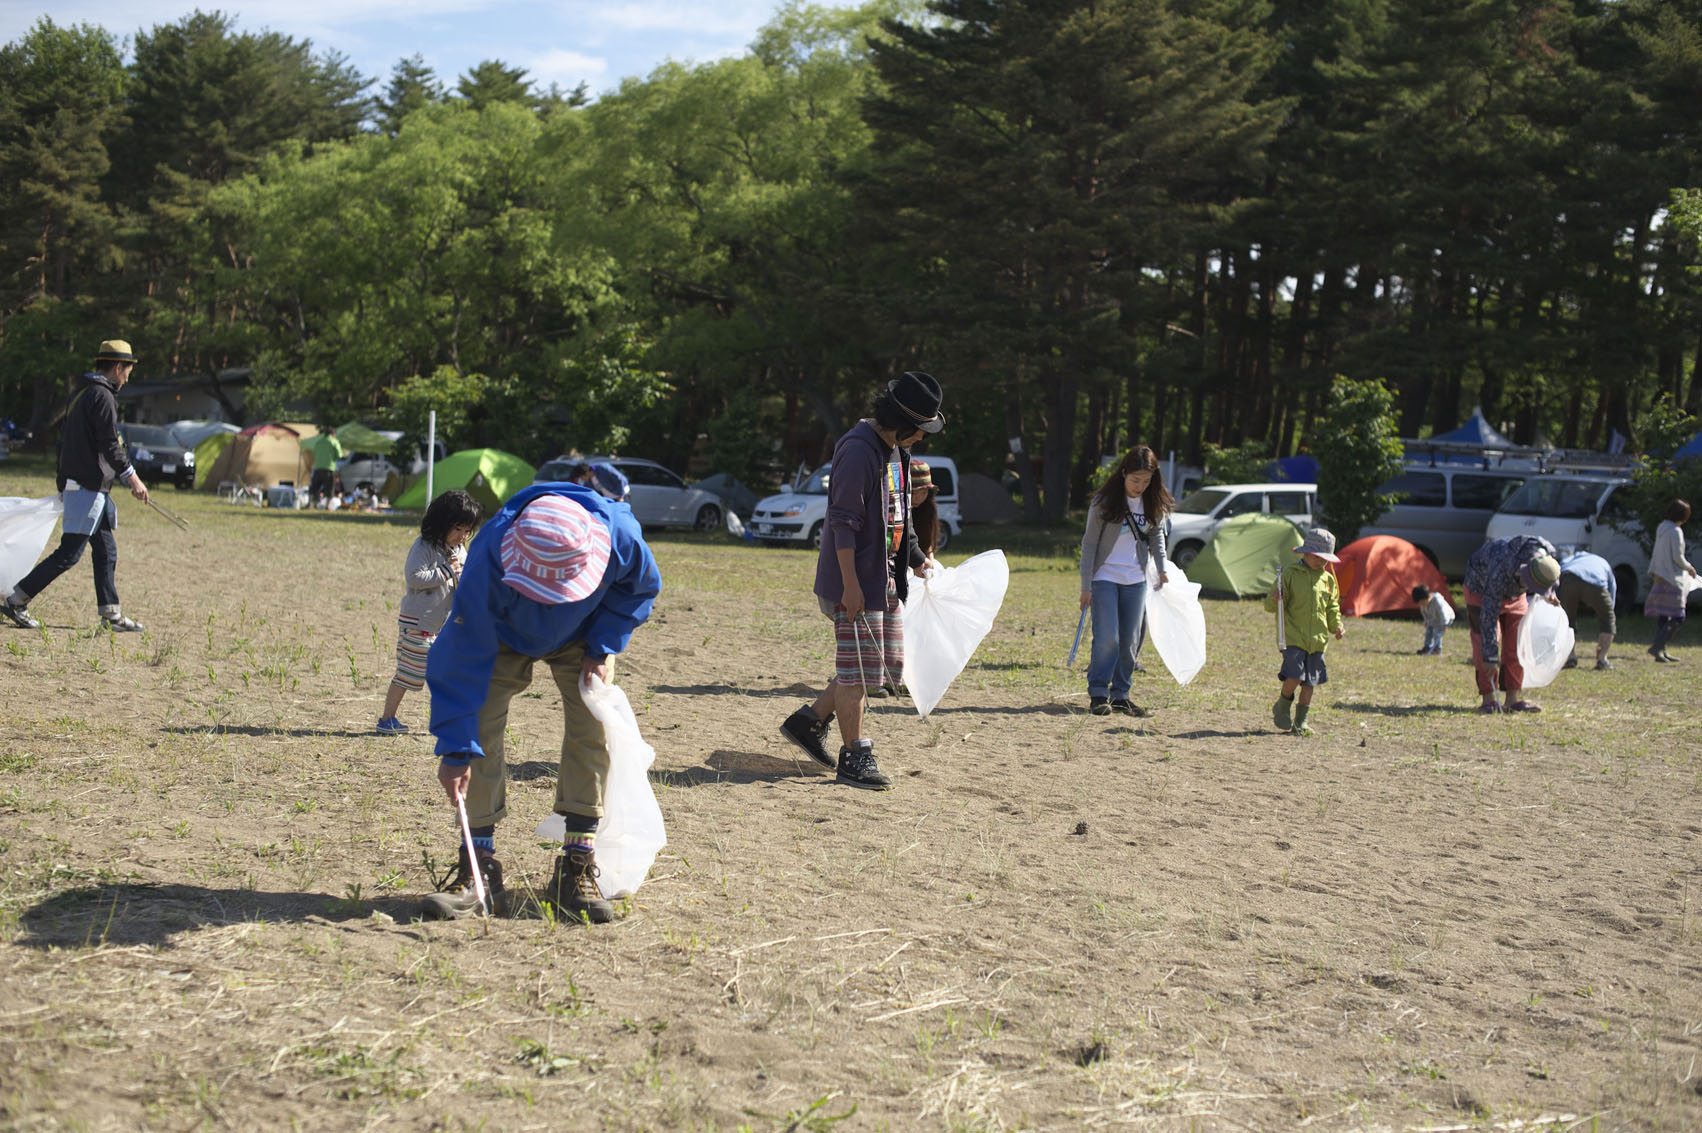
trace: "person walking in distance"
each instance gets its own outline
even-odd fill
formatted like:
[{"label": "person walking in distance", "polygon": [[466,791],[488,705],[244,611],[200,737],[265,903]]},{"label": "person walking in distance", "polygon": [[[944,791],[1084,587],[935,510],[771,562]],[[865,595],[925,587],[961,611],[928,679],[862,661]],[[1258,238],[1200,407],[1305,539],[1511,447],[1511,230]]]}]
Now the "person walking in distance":
[{"label": "person walking in distance", "polygon": [[90,549],[98,614],[103,625],[115,632],[139,632],[145,628],[122,612],[115,579],[117,555],[116,530],[117,512],[109,490],[115,481],[124,483],[138,501],[147,502],[150,492],[128,460],[119,431],[116,394],[127,382],[137,360],[128,342],[115,339],[102,342],[95,357],[95,370],[83,375],[63,422],[58,454],[56,482],[64,500],[63,534],[59,546],[26,575],[0,605],[6,617],[21,628],[36,629],[42,624],[27,609],[30,602],[79,561],[86,547]]},{"label": "person walking in distance", "polygon": [[[821,612],[833,621],[835,645],[835,672],[816,702],[799,708],[781,724],[781,733],[823,767],[836,771],[836,782],[861,789],[888,790],[893,783],[877,764],[872,739],[863,734],[868,691],[900,676],[904,663],[902,603],[907,594],[907,567],[920,558],[911,521],[911,477],[909,447],[944,428],[941,387],[930,374],[907,371],[873,399],[871,414],[839,438],[834,450],[826,526],[823,532],[814,590]],[[842,743],[836,760],[823,743],[832,718],[837,717]]]}]

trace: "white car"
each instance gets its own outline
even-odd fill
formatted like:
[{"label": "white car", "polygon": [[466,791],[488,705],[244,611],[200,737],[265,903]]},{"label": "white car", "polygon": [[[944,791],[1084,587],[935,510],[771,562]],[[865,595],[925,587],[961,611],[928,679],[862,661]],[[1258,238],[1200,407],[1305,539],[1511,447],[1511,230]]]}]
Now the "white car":
[{"label": "white car", "polygon": [[[1623,610],[1646,597],[1651,581],[1648,571],[1649,557],[1638,539],[1642,527],[1625,501],[1626,478],[1558,473],[1532,477],[1500,506],[1487,524],[1486,538],[1492,540],[1518,535],[1537,535],[1550,541],[1563,556],[1573,550],[1590,551],[1607,561],[1615,577],[1618,603]],[[1694,562],[1699,544],[1687,539],[1687,554]]]},{"label": "white car", "polygon": [[1261,512],[1282,515],[1305,527],[1314,524],[1317,510],[1317,485],[1312,483],[1275,482],[1269,483],[1216,485],[1199,489],[1177,502],[1171,514],[1167,543],[1169,558],[1186,571],[1224,522],[1238,515]]},{"label": "white car", "polygon": [[639,458],[590,456],[576,457],[560,456],[544,463],[536,472],[534,482],[565,481],[575,468],[583,464],[610,464],[627,478],[629,490],[628,502],[641,527],[689,527],[701,532],[715,532],[721,528],[724,513],[722,499],[708,491],[687,486],[680,477],[659,463]]},{"label": "white car", "polygon": [[[395,464],[389,455],[367,452],[350,452],[336,462],[337,473],[345,491],[352,491],[363,485],[374,491],[382,491],[392,472],[402,475],[419,475],[424,473],[426,466],[423,445],[404,468]],[[438,440],[435,447],[435,463],[447,459],[448,454],[445,442]],[[400,439],[403,434],[380,430],[380,434],[392,440]]]},{"label": "white car", "polygon": [[[802,543],[813,549],[819,549],[826,518],[831,467],[830,461],[795,483],[791,489],[759,501],[752,514],[749,528],[756,540],[773,544]],[[916,457],[927,462],[935,486],[940,528],[935,553],[944,551],[952,537],[961,532],[962,524],[958,503],[958,472],[953,459],[929,454]]]}]

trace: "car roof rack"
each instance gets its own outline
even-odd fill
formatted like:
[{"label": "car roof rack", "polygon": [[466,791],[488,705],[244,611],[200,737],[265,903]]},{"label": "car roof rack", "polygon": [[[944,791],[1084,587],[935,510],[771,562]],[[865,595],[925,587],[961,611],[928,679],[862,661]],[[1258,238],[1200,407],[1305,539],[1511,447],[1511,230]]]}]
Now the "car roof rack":
[{"label": "car roof rack", "polygon": [[[1485,446],[1467,442],[1418,440],[1402,438],[1408,465],[1427,463],[1433,467],[1448,463],[1462,463],[1458,458],[1464,458],[1486,470],[1500,469],[1532,471],[1540,473],[1585,472],[1603,472],[1629,476],[1641,462],[1641,457],[1633,454],[1613,454],[1590,450],[1511,445],[1505,446]],[[1441,457],[1451,457],[1456,459],[1444,462]]]}]

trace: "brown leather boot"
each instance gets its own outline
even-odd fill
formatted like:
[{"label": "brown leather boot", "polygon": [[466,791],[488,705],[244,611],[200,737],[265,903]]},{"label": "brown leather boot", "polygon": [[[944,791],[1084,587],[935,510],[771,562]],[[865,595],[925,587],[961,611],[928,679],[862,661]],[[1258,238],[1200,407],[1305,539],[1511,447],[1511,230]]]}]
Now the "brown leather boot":
[{"label": "brown leather boot", "polygon": [[552,906],[558,919],[567,920],[585,919],[592,923],[608,923],[616,917],[613,905],[601,895],[596,879],[599,873],[592,850],[571,850],[557,857],[553,873],[543,898],[544,903]]},{"label": "brown leather boot", "polygon": [[[457,872],[445,891],[428,895],[422,900],[421,913],[427,919],[460,919],[482,913],[465,847],[459,851]],[[493,856],[481,852],[478,856],[487,898],[490,903],[489,914],[499,916],[504,915],[506,908],[506,893],[503,882],[501,863]]]}]

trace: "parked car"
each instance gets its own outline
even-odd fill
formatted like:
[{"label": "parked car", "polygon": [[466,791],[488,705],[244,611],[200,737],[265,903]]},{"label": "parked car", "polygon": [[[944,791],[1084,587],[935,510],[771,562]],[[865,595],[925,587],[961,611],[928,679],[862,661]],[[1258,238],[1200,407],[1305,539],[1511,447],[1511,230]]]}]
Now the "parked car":
[{"label": "parked car", "polygon": [[1199,489],[1183,498],[1176,504],[1169,519],[1170,531],[1167,541],[1170,559],[1185,571],[1224,522],[1238,515],[1261,512],[1282,515],[1303,526],[1315,523],[1317,485],[1303,483],[1220,484]]},{"label": "parked car", "polygon": [[[423,445],[403,467],[392,461],[394,455],[359,451],[347,453],[337,461],[336,469],[344,491],[352,491],[364,486],[374,491],[381,491],[393,472],[399,475],[420,475],[425,471],[426,465]],[[440,440],[435,443],[434,463],[448,458],[446,443]]]},{"label": "parked car", "polygon": [[[750,530],[757,540],[776,545],[799,543],[818,550],[825,525],[831,469],[830,461],[795,482],[791,489],[758,502],[751,516]],[[927,461],[935,487],[940,526],[936,552],[943,552],[952,538],[961,532],[962,522],[959,507],[958,471],[952,458],[921,453],[917,458]]]},{"label": "parked car", "polygon": [[[1486,537],[1492,539],[1529,534],[1544,537],[1564,555],[1574,549],[1592,552],[1606,560],[1614,573],[1619,607],[1628,608],[1645,598],[1651,581],[1648,574],[1649,558],[1638,539],[1642,527],[1625,501],[1628,478],[1558,473],[1533,477],[1503,503],[1488,522]],[[1695,560],[1699,543],[1687,539],[1687,556]]]},{"label": "parked car", "polygon": [[125,424],[120,426],[127,456],[145,484],[171,482],[180,490],[193,487],[195,467],[194,452],[168,426]]},{"label": "parked car", "polygon": [[638,458],[593,456],[573,457],[562,456],[546,462],[535,472],[534,483],[565,480],[572,468],[580,463],[609,463],[626,476],[629,486],[629,502],[635,517],[642,527],[689,527],[702,532],[712,532],[721,528],[724,513],[722,499],[710,492],[687,486],[681,477],[657,462]]},{"label": "parked car", "polygon": [[1478,465],[1413,462],[1401,473],[1383,484],[1377,491],[1401,496],[1400,501],[1359,532],[1361,536],[1388,535],[1413,543],[1446,577],[1463,577],[1467,558],[1483,543],[1488,525],[1496,510],[1538,472],[1532,469],[1483,468]]}]

